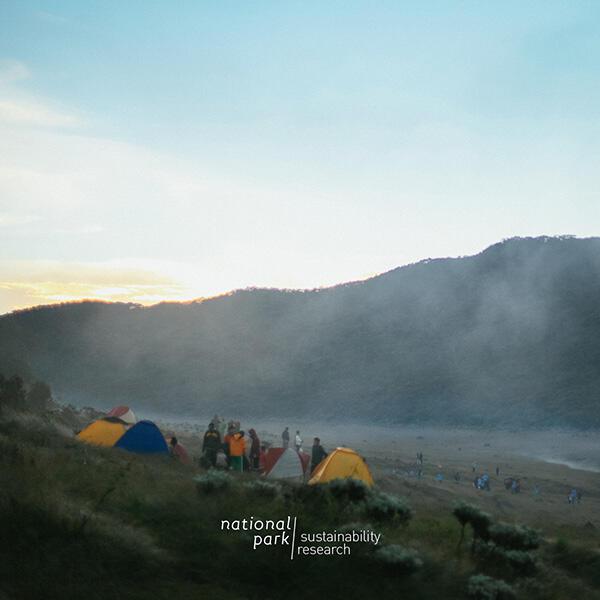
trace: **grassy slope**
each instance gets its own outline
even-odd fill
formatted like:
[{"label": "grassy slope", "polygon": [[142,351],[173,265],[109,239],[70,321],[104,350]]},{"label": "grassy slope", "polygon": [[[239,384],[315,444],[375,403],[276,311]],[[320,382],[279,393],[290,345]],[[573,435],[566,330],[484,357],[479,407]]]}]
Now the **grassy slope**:
[{"label": "grassy slope", "polygon": [[[229,491],[213,494],[199,494],[192,477],[198,470],[183,467],[166,458],[147,457],[84,445],[73,438],[68,429],[44,417],[13,415],[0,419],[0,580],[0,590],[10,598],[239,598],[306,598],[315,595],[361,599],[391,595],[408,598],[464,598],[468,577],[479,570],[467,548],[470,532],[461,551],[456,550],[461,528],[450,513],[451,504],[441,511],[434,505],[412,504],[417,513],[409,524],[373,523],[384,535],[385,543],[417,548],[424,563],[419,572],[406,576],[373,560],[368,546],[356,546],[351,557],[337,559],[320,557],[289,560],[287,552],[279,548],[253,552],[248,538],[219,531],[219,520],[249,517],[277,519],[295,514],[304,531],[330,531],[362,517],[348,511],[348,503],[337,503],[310,488],[288,489],[285,495],[273,500],[245,493],[243,486],[252,476],[240,476]],[[574,527],[560,534],[566,539],[543,546],[540,552],[544,565],[536,583],[545,598],[599,598],[597,536],[589,535],[581,542],[583,531]],[[536,598],[531,586],[521,590],[519,598]]]}]

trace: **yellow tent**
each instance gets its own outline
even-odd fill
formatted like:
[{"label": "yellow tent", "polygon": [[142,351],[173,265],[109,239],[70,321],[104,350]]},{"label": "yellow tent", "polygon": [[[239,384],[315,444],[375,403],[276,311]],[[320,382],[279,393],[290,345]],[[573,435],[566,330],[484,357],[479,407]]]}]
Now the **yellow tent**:
[{"label": "yellow tent", "polygon": [[114,446],[126,431],[125,425],[115,419],[113,420],[102,419],[93,423],[80,432],[76,437],[88,443],[104,446]]},{"label": "yellow tent", "polygon": [[337,478],[345,478],[349,477],[361,480],[371,487],[373,484],[373,479],[366,464],[362,458],[352,450],[344,447],[338,447],[323,460],[315,469],[308,484],[325,483]]}]

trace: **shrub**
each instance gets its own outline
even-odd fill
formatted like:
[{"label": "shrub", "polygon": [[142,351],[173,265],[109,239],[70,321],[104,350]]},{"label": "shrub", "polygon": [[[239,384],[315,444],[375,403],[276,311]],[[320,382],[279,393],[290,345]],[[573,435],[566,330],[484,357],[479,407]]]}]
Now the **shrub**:
[{"label": "shrub", "polygon": [[408,504],[403,500],[390,494],[383,492],[372,492],[365,503],[365,511],[368,516],[378,521],[394,521],[405,525],[412,517],[412,512]]},{"label": "shrub", "polygon": [[373,559],[382,567],[387,571],[397,574],[408,574],[413,573],[422,567],[423,563],[419,556],[417,551],[412,549],[407,549],[399,545],[388,545],[377,549],[373,554]]},{"label": "shrub", "polygon": [[333,497],[340,501],[357,503],[362,501],[367,497],[369,490],[368,486],[363,481],[352,478],[336,478],[329,482],[329,489]]},{"label": "shrub", "polygon": [[513,588],[507,584],[502,580],[495,579],[482,574],[478,574],[469,578],[467,592],[470,597],[476,600],[512,600],[516,598],[516,594]]},{"label": "shrub", "polygon": [[518,550],[508,550],[492,543],[478,540],[474,543],[473,552],[480,562],[486,564],[496,567],[511,568],[516,576],[531,576],[535,574],[538,568],[538,564],[535,556],[526,551]]},{"label": "shrub", "polygon": [[498,523],[489,528],[489,533],[490,539],[497,545],[510,550],[532,550],[538,548],[541,542],[541,535],[536,531],[520,525],[516,525],[505,523]]},{"label": "shrub", "polygon": [[454,506],[453,510],[453,514],[462,526],[461,538],[458,544],[462,541],[464,534],[464,528],[467,523],[473,528],[474,538],[480,538],[485,540],[489,539],[489,531],[492,521],[491,516],[472,505],[467,503],[459,503]]},{"label": "shrub", "polygon": [[232,480],[230,476],[225,472],[214,470],[210,470],[209,472],[203,475],[196,476],[194,479],[197,483],[197,489],[199,493],[212,493],[222,491],[229,488],[231,486]]},{"label": "shrub", "polygon": [[282,488],[280,484],[276,482],[271,482],[259,480],[251,481],[244,484],[244,489],[247,495],[265,499],[274,499],[278,497],[282,494]]}]

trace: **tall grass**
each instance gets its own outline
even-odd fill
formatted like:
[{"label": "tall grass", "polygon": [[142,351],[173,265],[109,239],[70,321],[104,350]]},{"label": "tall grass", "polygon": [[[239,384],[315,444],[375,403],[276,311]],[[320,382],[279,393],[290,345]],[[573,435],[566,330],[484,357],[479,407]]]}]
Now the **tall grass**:
[{"label": "tall grass", "polygon": [[[466,598],[469,577],[478,574],[478,559],[468,553],[457,559],[456,546],[461,528],[449,510],[437,518],[420,516],[418,508],[410,508],[405,501],[352,481],[339,481],[326,485],[308,486],[266,482],[255,475],[209,472],[188,468],[167,457],[142,456],[111,448],[99,448],[81,443],[47,417],[12,414],[0,418],[0,596],[18,599],[195,598],[246,599],[282,598],[298,600],[313,596],[362,600],[375,597],[402,597],[414,599]],[[284,519],[296,516],[300,532],[374,530],[383,535],[380,545],[353,544],[350,557],[301,556],[291,561],[287,547],[261,547],[252,551],[252,532],[223,532],[220,527],[222,519]],[[548,597],[569,598],[572,591],[584,589],[587,598],[594,598],[596,564],[592,555],[579,555],[569,542],[547,550],[546,565],[555,568],[558,595]],[[505,525],[490,530],[497,540],[508,540],[516,547],[526,538],[529,548],[534,541],[529,531]],[[514,587],[518,598],[535,597],[524,588]],[[536,588],[531,579],[528,590]]]}]

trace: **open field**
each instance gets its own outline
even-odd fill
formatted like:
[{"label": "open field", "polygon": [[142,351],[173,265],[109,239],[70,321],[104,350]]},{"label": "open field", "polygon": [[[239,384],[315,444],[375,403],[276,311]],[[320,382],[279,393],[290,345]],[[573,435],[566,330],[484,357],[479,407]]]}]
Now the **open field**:
[{"label": "open field", "polygon": [[[309,424],[305,422],[289,428],[292,433],[298,428],[304,441],[304,450],[309,452],[313,437],[317,435],[328,452],[338,446],[349,446],[366,459],[377,486],[384,490],[407,498],[418,513],[449,512],[454,502],[466,501],[477,505],[499,519],[523,522],[554,536],[573,526],[580,529],[582,537],[600,542],[600,433],[563,431],[520,431],[463,430],[431,428]],[[173,418],[159,421],[165,432],[174,432],[194,455],[200,455],[204,426],[194,422],[179,423]],[[280,445],[280,433],[286,425],[282,422],[270,422],[259,426],[241,421],[242,429],[255,428],[261,440],[275,446]],[[473,485],[475,475],[489,473],[491,492],[476,490]],[[505,477],[520,477],[521,493],[513,494],[502,485]],[[582,494],[582,503],[571,505],[567,501],[567,495],[573,487]],[[418,451],[423,453],[422,480],[416,477]],[[442,484],[435,479],[439,472],[443,475]],[[454,483],[457,471],[460,475],[460,483]],[[472,469],[473,461],[477,462],[476,473]],[[413,468],[416,476],[406,476]],[[540,491],[537,496],[534,491],[536,483]],[[496,466],[500,471],[496,478]]]},{"label": "open field", "polygon": [[[69,410],[48,415],[8,414],[0,420],[0,474],[5,482],[0,493],[0,520],[6,544],[0,544],[0,598],[162,598],[299,599],[315,595],[353,599],[395,596],[414,599],[477,598],[544,600],[600,599],[599,473],[535,459],[546,449],[554,460],[586,459],[591,467],[597,459],[596,437],[590,433],[579,436],[566,432],[513,433],[402,428],[296,425],[307,442],[317,433],[328,451],[341,444],[356,449],[367,461],[377,485],[356,498],[347,486],[303,486],[263,481],[257,474],[206,473],[196,464],[186,467],[168,457],[145,456],[113,448],[97,448],[75,439],[74,430],[83,427],[91,415]],[[337,557],[314,556],[291,561],[287,547],[252,549],[252,534],[221,531],[221,520],[249,518],[278,520],[297,517],[300,532],[371,530],[381,534],[381,545],[354,543],[351,556]],[[490,525],[523,531],[521,524],[542,530],[543,542],[523,551],[485,545],[497,554],[481,554],[472,522],[463,530],[452,512],[457,502],[466,502],[491,515]],[[200,455],[204,423],[155,418],[165,436],[176,435],[195,459]],[[485,587],[505,581],[513,591],[489,596],[468,592],[473,580],[479,577]],[[263,441],[277,445],[283,424],[272,422],[255,426]],[[478,461],[477,471],[490,473],[492,491],[477,491],[471,484],[473,459]],[[507,473],[521,477],[522,493],[513,495],[499,484]],[[424,453],[423,479],[406,476],[419,452]],[[581,504],[569,505],[565,495],[573,485],[584,494]],[[200,486],[195,477],[226,482],[226,487]],[[452,478],[457,470],[463,477],[458,485]],[[542,494],[535,496],[532,483],[538,483]],[[445,476],[441,483],[435,479],[439,471]],[[255,424],[242,422],[244,430]],[[502,472],[495,478],[496,464]]]}]

